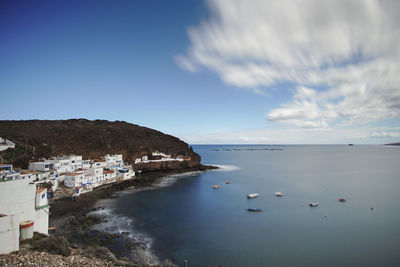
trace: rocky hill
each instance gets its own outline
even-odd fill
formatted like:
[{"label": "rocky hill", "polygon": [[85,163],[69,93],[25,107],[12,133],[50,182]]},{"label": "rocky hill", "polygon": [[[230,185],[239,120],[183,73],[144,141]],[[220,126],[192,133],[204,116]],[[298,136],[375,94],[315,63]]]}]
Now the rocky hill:
[{"label": "rocky hill", "polygon": [[200,156],[194,152],[188,144],[173,136],[164,134],[155,130],[121,121],[112,122],[103,120],[70,119],[72,120],[37,120],[15,121],[0,121],[0,137],[10,140],[15,143],[15,148],[0,152],[0,160],[4,163],[12,163],[17,167],[26,168],[30,160],[31,161],[58,155],[67,155],[71,154],[82,155],[84,159],[87,158],[102,157],[106,154],[123,154],[124,160],[132,164],[137,157],[148,155],[155,151],[159,151],[176,156],[181,155],[189,160],[178,162],[166,162],[144,166],[133,164],[136,169],[148,170],[179,169],[196,167],[200,166]]}]

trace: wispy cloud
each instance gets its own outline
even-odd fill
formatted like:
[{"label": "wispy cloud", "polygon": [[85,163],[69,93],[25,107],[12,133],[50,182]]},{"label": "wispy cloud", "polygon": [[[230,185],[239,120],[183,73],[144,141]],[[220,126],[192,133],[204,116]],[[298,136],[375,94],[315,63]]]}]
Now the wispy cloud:
[{"label": "wispy cloud", "polygon": [[210,11],[210,18],[187,30],[191,44],[185,54],[175,56],[176,61],[182,68],[192,72],[208,69],[218,74],[225,83],[245,89],[255,90],[260,92],[262,88],[274,88],[284,81],[292,84],[294,93],[290,102],[282,103],[280,107],[269,111],[266,115],[267,119],[309,129],[327,128],[334,125],[348,125],[361,124],[388,118],[400,117],[400,15],[400,1],[352,0],[322,1],[318,0],[291,1],[239,0],[209,0],[208,4]]}]

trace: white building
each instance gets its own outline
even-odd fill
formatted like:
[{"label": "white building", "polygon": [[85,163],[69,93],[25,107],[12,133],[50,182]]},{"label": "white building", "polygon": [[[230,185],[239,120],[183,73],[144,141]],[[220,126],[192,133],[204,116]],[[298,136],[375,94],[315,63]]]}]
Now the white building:
[{"label": "white building", "polygon": [[[48,205],[43,205],[36,208],[35,202],[36,196],[36,185],[26,180],[12,180],[14,181],[3,182],[0,186],[0,193],[2,200],[0,207],[0,254],[7,253],[19,250],[20,227],[20,223],[24,221],[30,220],[34,222],[34,231],[41,233],[48,234],[48,223],[49,209]],[[48,200],[46,196],[46,200],[42,200],[41,204]],[[41,194],[38,196],[41,198]]]},{"label": "white building", "polygon": [[96,187],[102,184],[103,182],[103,168],[101,167],[93,167],[85,171],[86,176],[87,174],[87,179],[88,179],[86,183],[90,184],[93,186],[91,187]]},{"label": "white building", "polygon": [[171,155],[163,153],[163,152],[156,151],[152,153],[152,156],[159,156],[163,158],[170,159],[171,157]]},{"label": "white building", "polygon": [[68,156],[61,156],[53,157],[53,160],[59,163],[60,164],[57,170],[60,173],[67,172],[71,172],[76,170],[82,168],[82,156],[72,155]]},{"label": "white building", "polygon": [[107,154],[104,158],[107,163],[118,164],[123,162],[123,159],[122,154],[118,154],[112,155]]},{"label": "white building", "polygon": [[103,171],[103,183],[111,183],[116,181],[117,176],[117,172],[112,170],[107,170]]},{"label": "white building", "polygon": [[35,181],[36,179],[36,173],[34,171],[28,170],[21,170],[19,173],[19,179],[25,179],[29,181]]},{"label": "white building", "polygon": [[0,151],[3,151],[8,149],[9,148],[15,148],[15,143],[11,142],[10,140],[4,139],[0,137]]},{"label": "white building", "polygon": [[122,180],[125,180],[133,178],[135,175],[135,170],[134,172],[132,168],[126,168],[122,169],[119,169],[118,172],[119,172],[118,174],[118,178]]},{"label": "white building", "polygon": [[12,164],[0,164],[0,181],[10,181],[15,180],[19,178],[19,172],[14,171],[13,168]]},{"label": "white building", "polygon": [[107,166],[107,162],[103,161],[93,161],[91,164],[91,168],[105,168]]},{"label": "white building", "polygon": [[[105,155],[103,160],[98,158],[91,160],[82,160],[82,156],[73,155],[67,156],[60,156],[54,157],[50,160],[46,160],[38,162],[31,162],[29,165],[29,170],[25,170],[18,172],[12,171],[12,165],[0,165],[0,181],[6,181],[20,179],[35,182],[45,180],[51,183],[53,192],[62,181],[66,187],[77,189],[78,193],[86,192],[105,183],[116,182],[118,178],[124,180],[132,178],[135,174],[131,166],[125,166],[122,154],[116,154],[114,155]],[[146,154],[139,160],[150,162]]]},{"label": "white building", "polygon": [[91,164],[90,165],[90,160],[82,160],[82,165],[81,165],[83,169],[87,169],[90,168]]},{"label": "white building", "polygon": [[36,162],[30,162],[28,168],[30,170],[40,171],[45,172],[53,170],[57,170],[61,167],[61,163],[55,160],[44,160],[46,161]]},{"label": "white building", "polygon": [[85,174],[82,172],[77,172],[73,173],[65,173],[64,178],[64,184],[66,187],[73,188],[82,186],[86,184],[87,184],[87,182]]}]

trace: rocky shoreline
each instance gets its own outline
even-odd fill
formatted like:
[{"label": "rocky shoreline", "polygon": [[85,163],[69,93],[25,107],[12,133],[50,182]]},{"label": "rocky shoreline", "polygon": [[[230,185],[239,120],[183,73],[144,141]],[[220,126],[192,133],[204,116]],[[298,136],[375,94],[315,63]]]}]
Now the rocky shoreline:
[{"label": "rocky shoreline", "polygon": [[49,233],[55,236],[64,236],[69,242],[73,248],[82,249],[86,249],[89,247],[102,247],[106,248],[114,254],[120,260],[136,265],[144,266],[148,265],[175,266],[168,260],[162,263],[157,259],[148,254],[148,244],[139,238],[133,237],[128,233],[107,233],[103,231],[94,230],[92,226],[101,223],[105,218],[97,215],[93,215],[93,212],[105,208],[97,204],[99,200],[115,197],[115,193],[134,188],[137,189],[149,187],[164,177],[171,175],[197,171],[204,171],[219,168],[212,166],[201,165],[194,168],[187,168],[179,170],[160,171],[156,171],[144,173],[134,179],[123,181],[118,183],[105,185],[97,188],[91,192],[81,195],[77,199],[67,198],[59,199],[51,202],[49,226],[53,228]]}]

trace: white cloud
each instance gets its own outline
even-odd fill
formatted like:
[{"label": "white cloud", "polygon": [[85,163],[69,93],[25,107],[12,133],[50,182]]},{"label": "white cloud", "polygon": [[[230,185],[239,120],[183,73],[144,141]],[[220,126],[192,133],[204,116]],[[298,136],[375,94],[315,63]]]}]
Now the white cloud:
[{"label": "white cloud", "polygon": [[325,128],[338,124],[343,126],[366,123],[392,117],[400,117],[400,15],[400,1],[356,0],[302,0],[273,1],[257,0],[209,0],[208,4],[211,13],[210,18],[199,25],[188,30],[191,44],[186,53],[175,57],[178,64],[183,68],[192,72],[208,69],[218,74],[224,82],[242,88],[260,92],[262,88],[276,88],[282,82],[288,82],[294,85],[294,94],[292,100],[267,113],[268,120],[286,123],[304,128]]}]

